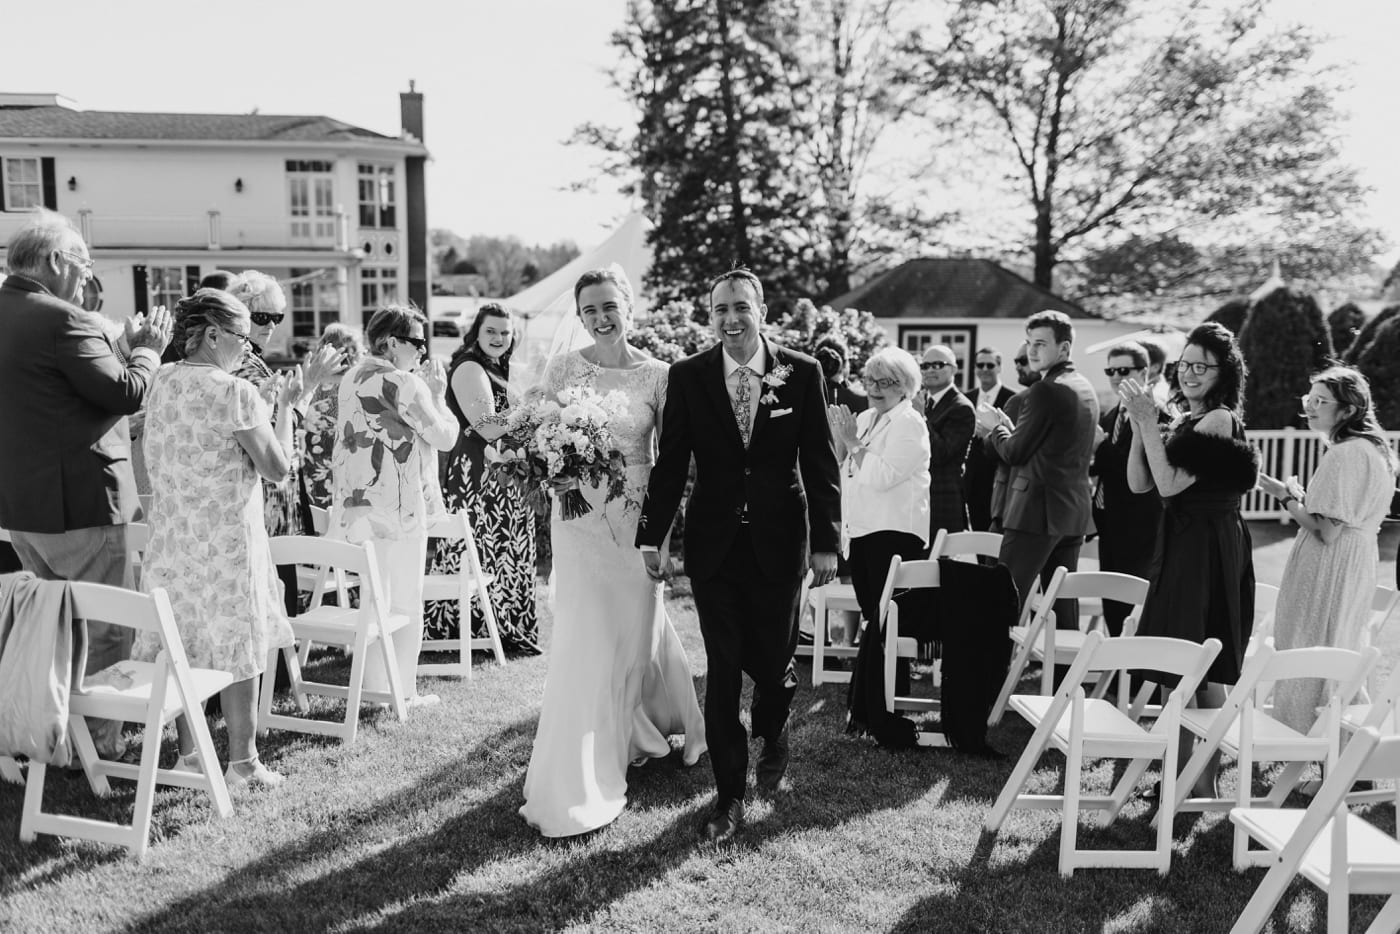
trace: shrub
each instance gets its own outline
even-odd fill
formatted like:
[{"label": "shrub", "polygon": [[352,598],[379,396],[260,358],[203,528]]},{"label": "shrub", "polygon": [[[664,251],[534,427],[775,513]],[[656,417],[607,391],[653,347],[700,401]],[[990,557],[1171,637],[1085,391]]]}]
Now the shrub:
[{"label": "shrub", "polygon": [[1240,335],[1243,329],[1250,306],[1248,299],[1233,299],[1218,308],[1204,320],[1208,322],[1217,322],[1223,325],[1236,335]]},{"label": "shrub", "polygon": [[1248,424],[1254,428],[1299,427],[1299,396],[1309,376],[1325,367],[1332,355],[1331,339],[1322,311],[1313,297],[1279,287],[1249,308],[1239,342],[1250,372],[1246,387],[1245,413]]},{"label": "shrub", "polygon": [[1381,326],[1400,313],[1400,305],[1384,307],[1376,316],[1366,322],[1343,357],[1343,363],[1355,366]]},{"label": "shrub", "polygon": [[1357,367],[1370,383],[1378,420],[1383,427],[1390,430],[1400,428],[1400,319],[1392,315],[1375,330],[1373,338],[1362,352],[1357,362]]}]

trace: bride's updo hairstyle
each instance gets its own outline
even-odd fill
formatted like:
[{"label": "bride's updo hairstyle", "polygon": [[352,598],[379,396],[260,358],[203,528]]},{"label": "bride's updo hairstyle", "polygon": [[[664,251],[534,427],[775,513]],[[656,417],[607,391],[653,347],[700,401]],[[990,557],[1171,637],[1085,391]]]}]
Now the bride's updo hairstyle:
[{"label": "bride's updo hairstyle", "polygon": [[633,290],[624,270],[615,263],[607,267],[591,270],[582,274],[577,281],[574,289],[576,314],[580,314],[579,301],[582,290],[590,286],[608,283],[615,285],[622,293],[626,303],[629,317],[634,303],[634,295]]}]

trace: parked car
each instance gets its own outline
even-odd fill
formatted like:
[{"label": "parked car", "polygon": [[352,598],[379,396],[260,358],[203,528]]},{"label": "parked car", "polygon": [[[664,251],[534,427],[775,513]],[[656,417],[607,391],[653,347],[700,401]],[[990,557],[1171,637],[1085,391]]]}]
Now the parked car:
[{"label": "parked car", "polygon": [[450,308],[436,311],[433,316],[431,331],[433,336],[461,337],[463,331],[465,313],[463,308]]}]

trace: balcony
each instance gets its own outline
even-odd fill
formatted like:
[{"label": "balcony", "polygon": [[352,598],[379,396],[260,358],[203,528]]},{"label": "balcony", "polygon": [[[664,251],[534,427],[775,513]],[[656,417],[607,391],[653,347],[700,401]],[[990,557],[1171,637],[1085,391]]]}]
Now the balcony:
[{"label": "balcony", "polygon": [[[309,218],[270,217],[265,215],[240,215],[214,211],[173,214],[107,214],[81,209],[74,219],[90,249],[205,250],[211,251],[303,249],[346,252],[350,249],[349,218],[344,209],[338,208],[334,214]],[[5,241],[29,219],[28,213],[0,213],[0,244]]]}]

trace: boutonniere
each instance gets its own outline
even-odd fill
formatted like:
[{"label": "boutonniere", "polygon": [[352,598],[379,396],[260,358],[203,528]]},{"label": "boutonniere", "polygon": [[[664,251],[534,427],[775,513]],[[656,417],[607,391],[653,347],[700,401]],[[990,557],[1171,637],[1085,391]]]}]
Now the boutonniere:
[{"label": "boutonniere", "polygon": [[765,404],[774,405],[778,400],[775,390],[785,385],[787,379],[792,373],[792,365],[780,364],[765,373],[761,381],[764,386],[769,387],[768,391],[761,396],[760,401]]}]

